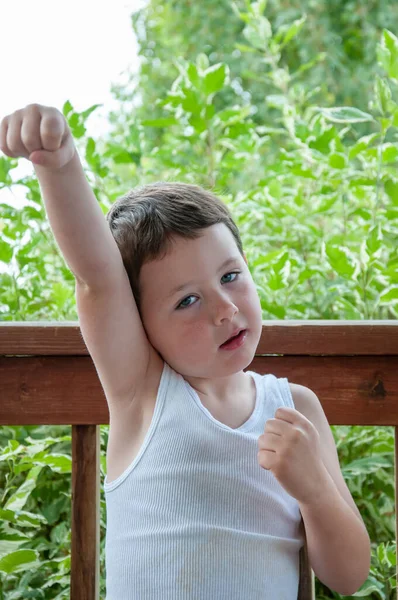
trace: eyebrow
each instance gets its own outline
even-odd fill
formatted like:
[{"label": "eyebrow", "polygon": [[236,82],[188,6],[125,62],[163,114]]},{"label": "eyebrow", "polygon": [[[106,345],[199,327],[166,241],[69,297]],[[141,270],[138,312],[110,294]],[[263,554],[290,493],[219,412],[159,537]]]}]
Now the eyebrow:
[{"label": "eyebrow", "polygon": [[[175,287],[171,290],[167,296],[167,299],[171,298],[173,295],[187,287],[188,287],[194,284],[195,282],[196,281],[192,280],[180,285]],[[232,263],[236,263],[239,259],[239,257],[235,256],[237,257],[233,257],[229,258],[219,267],[218,272],[222,270]]]}]

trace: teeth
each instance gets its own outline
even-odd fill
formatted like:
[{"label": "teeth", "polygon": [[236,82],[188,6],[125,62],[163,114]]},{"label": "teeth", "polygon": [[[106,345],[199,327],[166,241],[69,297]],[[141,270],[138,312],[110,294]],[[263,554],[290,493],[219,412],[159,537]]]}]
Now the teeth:
[{"label": "teeth", "polygon": [[234,336],[233,336],[227,341],[230,341],[236,338],[240,335],[241,331],[239,333]]}]

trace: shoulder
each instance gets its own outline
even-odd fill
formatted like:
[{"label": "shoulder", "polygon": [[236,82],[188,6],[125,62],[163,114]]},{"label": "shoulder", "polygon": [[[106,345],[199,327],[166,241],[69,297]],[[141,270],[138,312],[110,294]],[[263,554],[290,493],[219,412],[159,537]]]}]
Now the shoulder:
[{"label": "shoulder", "polygon": [[290,389],[294,404],[295,409],[310,421],[311,421],[318,431],[322,439],[331,444],[333,440],[333,447],[334,445],[334,439],[331,432],[329,424],[321,403],[318,397],[313,390],[305,386],[289,382]]},{"label": "shoulder", "polygon": [[309,388],[302,385],[289,382],[289,386],[294,403],[295,409],[311,420],[312,414],[318,412],[320,408],[323,411],[322,407],[318,398],[316,394]]}]

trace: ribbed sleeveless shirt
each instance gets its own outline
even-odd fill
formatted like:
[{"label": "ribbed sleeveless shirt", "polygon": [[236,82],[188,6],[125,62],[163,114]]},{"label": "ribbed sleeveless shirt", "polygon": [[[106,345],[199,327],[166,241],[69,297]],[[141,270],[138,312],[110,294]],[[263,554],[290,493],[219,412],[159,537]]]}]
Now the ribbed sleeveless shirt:
[{"label": "ribbed sleeveless shirt", "polygon": [[107,600],[297,600],[299,578],[299,551],[304,542],[304,532],[298,502],[284,490],[272,473],[258,465],[258,437],[263,434],[266,421],[273,416],[280,405],[295,408],[287,379],[248,371],[256,384],[256,400],[253,414],[239,428],[232,428],[216,420],[201,402],[197,393],[186,380],[165,362],[159,386],[153,418],[139,453],[125,471],[115,480],[109,483],[105,477],[104,487],[107,517],[105,551]]}]

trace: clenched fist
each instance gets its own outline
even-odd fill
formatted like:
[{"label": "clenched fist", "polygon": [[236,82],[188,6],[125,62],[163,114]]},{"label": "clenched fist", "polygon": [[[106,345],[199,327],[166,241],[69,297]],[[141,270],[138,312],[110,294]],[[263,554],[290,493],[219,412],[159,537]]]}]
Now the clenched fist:
[{"label": "clenched fist", "polygon": [[287,493],[303,504],[309,503],[319,496],[327,487],[326,483],[329,475],[321,457],[320,440],[319,432],[310,420],[297,410],[289,407],[279,407],[275,414],[275,418],[268,419],[265,425],[264,434],[258,438],[258,462],[261,467],[272,472]]},{"label": "clenched fist", "polygon": [[75,153],[75,147],[70,130],[65,118],[58,109],[37,104],[31,104],[22,109],[18,110],[4,118],[0,125],[0,148],[4,154],[12,158],[22,157],[26,158],[36,165],[54,170],[58,170],[70,162]]}]

